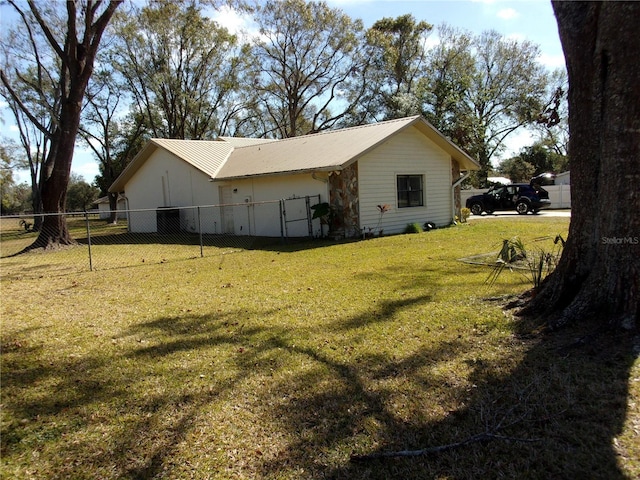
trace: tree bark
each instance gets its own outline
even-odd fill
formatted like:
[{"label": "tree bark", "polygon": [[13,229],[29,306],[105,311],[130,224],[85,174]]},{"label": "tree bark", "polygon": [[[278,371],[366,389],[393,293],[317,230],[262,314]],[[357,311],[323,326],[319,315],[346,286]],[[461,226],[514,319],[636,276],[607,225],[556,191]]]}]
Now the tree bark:
[{"label": "tree bark", "polygon": [[113,193],[109,192],[108,195],[110,214],[108,222],[111,224],[115,225],[117,224],[118,216],[117,208],[118,206],[118,193]]},{"label": "tree bark", "polygon": [[[41,194],[44,217],[38,237],[28,249],[73,244],[64,215],[68,185],[70,176],[75,143],[79,128],[83,100],[88,83],[93,71],[93,65],[100,41],[104,31],[115,11],[123,0],[110,0],[100,15],[96,18],[101,1],[88,0],[84,2],[66,1],[67,19],[67,30],[64,36],[64,45],[59,44],[51,29],[53,25],[47,23],[38,6],[32,1],[27,2],[32,14],[54,53],[60,59],[60,72],[61,104],[59,116],[54,122],[56,126],[51,139],[50,148],[42,172]],[[82,38],[78,38],[78,21],[82,22]],[[20,12],[20,8],[14,3],[14,8]]]},{"label": "tree bark", "polygon": [[636,33],[640,22],[640,2],[572,2],[554,1],[553,5],[567,64],[569,84],[569,152],[571,176],[572,215],[567,242],[558,266],[522,313],[541,315],[551,327],[558,327],[570,322],[591,318],[609,326],[633,329],[638,327],[640,268],[640,82],[640,36]]},{"label": "tree bark", "polygon": [[44,216],[42,227],[38,237],[31,248],[46,248],[56,245],[68,245],[76,243],[71,237],[67,226],[66,219],[62,214],[65,210],[67,192],[76,138],[79,126],[82,99],[84,92],[79,98],[73,97],[67,99],[67,105],[62,107],[62,112],[59,125],[55,130],[47,160],[45,164],[46,174],[42,186],[42,201]]}]

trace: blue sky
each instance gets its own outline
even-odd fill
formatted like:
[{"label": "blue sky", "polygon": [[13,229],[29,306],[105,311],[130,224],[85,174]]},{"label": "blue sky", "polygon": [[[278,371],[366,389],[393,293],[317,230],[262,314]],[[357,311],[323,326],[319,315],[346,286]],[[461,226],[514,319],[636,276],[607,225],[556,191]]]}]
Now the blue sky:
[{"label": "blue sky", "polygon": [[415,0],[411,1],[395,0],[328,0],[330,5],[341,9],[351,17],[362,19],[368,28],[377,20],[384,17],[396,17],[410,12],[418,20],[423,20],[435,26],[444,23],[476,33],[492,29],[506,36],[522,40],[526,39],[539,45],[542,53],[540,62],[553,69],[564,66],[564,59],[558,35],[557,26],[549,0],[521,0],[517,1],[499,0],[447,0]]},{"label": "blue sky", "polygon": [[[508,37],[520,40],[528,40],[539,45],[541,51],[540,62],[550,70],[564,67],[564,58],[550,1],[545,0],[390,0],[326,0],[330,6],[342,9],[349,17],[362,19],[367,28],[382,17],[396,17],[410,12],[418,20],[423,20],[435,26],[444,23],[476,33],[492,29]],[[87,146],[77,145],[72,170],[91,182],[99,170]],[[248,19],[227,8],[211,16],[231,30],[244,29],[252,30]],[[506,157],[531,143],[530,135],[524,131],[512,136],[507,143]],[[10,113],[3,111],[0,104],[2,119],[0,123],[0,136],[15,138],[15,130]],[[10,17],[6,15],[8,7],[4,6],[0,8],[0,29],[6,29]],[[429,41],[438,41],[433,34]],[[27,178],[20,175],[19,180]]]},{"label": "blue sky", "polygon": [[[564,58],[550,1],[546,0],[369,0],[326,0],[331,7],[339,8],[353,18],[362,19],[366,27],[370,27],[375,21],[385,17],[396,17],[410,12],[417,20],[423,20],[435,26],[444,23],[476,33],[491,29],[511,38],[531,41],[539,45],[541,50],[540,62],[552,69],[564,67]],[[241,29],[252,30],[248,20],[227,8],[223,8],[211,17],[234,32]],[[433,33],[431,41],[438,41]]]}]

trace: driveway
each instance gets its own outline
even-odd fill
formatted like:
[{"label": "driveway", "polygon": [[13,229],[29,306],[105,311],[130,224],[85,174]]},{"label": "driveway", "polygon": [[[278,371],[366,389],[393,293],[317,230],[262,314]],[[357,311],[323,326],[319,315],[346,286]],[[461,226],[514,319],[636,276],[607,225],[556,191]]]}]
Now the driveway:
[{"label": "driveway", "polygon": [[[572,212],[568,209],[551,209],[540,211],[536,216],[530,213],[525,216],[528,218],[562,217],[570,218]],[[484,213],[480,216],[472,215],[468,216],[468,221],[492,218],[494,219],[498,218],[523,217],[523,216],[514,211],[502,211],[489,214]]]}]

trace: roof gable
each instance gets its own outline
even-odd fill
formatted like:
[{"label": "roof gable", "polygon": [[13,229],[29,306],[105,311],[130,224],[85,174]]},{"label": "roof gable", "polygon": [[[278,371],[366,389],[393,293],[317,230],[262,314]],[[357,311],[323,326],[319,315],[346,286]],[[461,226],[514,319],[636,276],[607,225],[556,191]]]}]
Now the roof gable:
[{"label": "roof gable", "polygon": [[209,176],[213,178],[232,152],[234,148],[231,143],[217,141],[195,140],[160,139],[151,139],[124,170],[120,176],[116,179],[108,190],[112,192],[123,191],[126,184],[138,170],[151,156],[159,148],[164,149]]}]

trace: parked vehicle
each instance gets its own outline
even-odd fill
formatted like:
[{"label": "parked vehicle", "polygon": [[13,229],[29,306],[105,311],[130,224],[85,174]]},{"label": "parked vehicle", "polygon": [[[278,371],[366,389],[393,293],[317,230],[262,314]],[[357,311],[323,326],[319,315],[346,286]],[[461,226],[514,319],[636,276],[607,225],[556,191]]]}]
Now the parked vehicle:
[{"label": "parked vehicle", "polygon": [[530,184],[523,183],[521,184],[499,185],[491,187],[488,192],[470,197],[466,202],[466,207],[470,209],[471,213],[475,215],[481,215],[483,212],[490,213],[501,210],[514,210],[519,214],[525,215],[529,212],[536,214],[541,210],[550,206],[549,194],[534,178]]}]

